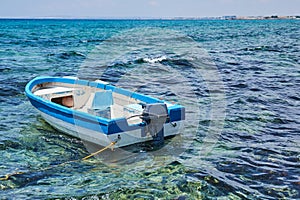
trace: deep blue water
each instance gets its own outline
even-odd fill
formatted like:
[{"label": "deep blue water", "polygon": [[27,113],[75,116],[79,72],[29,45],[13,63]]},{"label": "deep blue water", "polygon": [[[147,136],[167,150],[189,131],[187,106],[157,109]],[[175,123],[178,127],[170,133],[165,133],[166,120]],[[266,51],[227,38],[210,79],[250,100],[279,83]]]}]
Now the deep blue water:
[{"label": "deep blue water", "polygon": [[[20,171],[26,173],[13,176],[7,181],[0,181],[0,199],[62,199],[67,198],[138,199],[300,199],[300,39],[300,20],[206,21],[136,20],[0,20],[0,163],[0,176]],[[119,86],[179,103],[187,107],[187,119],[181,136],[169,140],[162,151],[148,151],[135,146],[122,150],[108,151],[89,161],[74,163],[44,171],[40,170],[46,167],[86,156],[92,148],[98,148],[77,139],[69,137],[55,130],[44,121],[30,104],[24,93],[24,87],[33,77],[46,75],[55,76],[71,75],[91,79],[100,78]]]}]

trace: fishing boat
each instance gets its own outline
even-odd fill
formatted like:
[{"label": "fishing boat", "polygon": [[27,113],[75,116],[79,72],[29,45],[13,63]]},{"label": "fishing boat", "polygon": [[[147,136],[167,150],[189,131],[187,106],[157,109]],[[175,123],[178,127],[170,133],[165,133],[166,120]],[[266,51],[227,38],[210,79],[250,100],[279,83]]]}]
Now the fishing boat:
[{"label": "fishing boat", "polygon": [[107,146],[112,142],[117,141],[115,147],[122,147],[138,143],[149,141],[156,145],[162,145],[166,137],[173,136],[179,134],[185,118],[185,109],[183,106],[131,91],[121,88],[100,80],[91,81],[87,80],[82,80],[75,77],[37,77],[29,82],[26,86],[25,92],[32,105],[38,110],[44,120],[56,129],[69,135],[103,146]]}]

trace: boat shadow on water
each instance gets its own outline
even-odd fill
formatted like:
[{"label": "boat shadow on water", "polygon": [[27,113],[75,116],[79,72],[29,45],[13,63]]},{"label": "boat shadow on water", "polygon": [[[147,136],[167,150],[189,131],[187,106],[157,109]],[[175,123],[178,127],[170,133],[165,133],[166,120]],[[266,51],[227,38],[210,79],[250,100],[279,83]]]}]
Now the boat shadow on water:
[{"label": "boat shadow on water", "polygon": [[[108,165],[112,165],[121,167],[123,165],[131,165],[135,163],[140,162],[147,159],[156,157],[177,156],[180,152],[181,154],[183,149],[178,147],[175,148],[172,143],[172,141],[177,139],[181,136],[178,135],[174,136],[170,136],[166,137],[164,143],[156,146],[153,145],[153,141],[149,141],[141,143],[134,144],[127,146],[119,148],[112,148],[103,152],[100,154],[94,157],[98,159],[103,163]],[[83,142],[89,153],[95,152],[103,148],[102,146],[92,143],[84,141]]]}]

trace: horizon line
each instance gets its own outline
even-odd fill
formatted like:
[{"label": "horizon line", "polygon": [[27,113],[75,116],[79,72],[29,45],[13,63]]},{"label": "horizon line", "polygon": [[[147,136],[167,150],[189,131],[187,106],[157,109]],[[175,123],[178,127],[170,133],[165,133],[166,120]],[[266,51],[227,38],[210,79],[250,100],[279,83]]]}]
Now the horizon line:
[{"label": "horizon line", "polygon": [[161,20],[184,19],[220,19],[226,17],[233,17],[238,19],[243,18],[259,18],[274,17],[272,16],[279,17],[300,17],[300,15],[294,15],[296,14],[288,15],[281,15],[274,14],[270,15],[250,15],[246,16],[234,15],[211,16],[201,16],[203,17],[197,16],[184,16],[164,17],[144,17],[146,16],[140,17],[136,16],[126,17],[98,17],[84,16],[80,17],[70,16],[38,16],[34,17],[26,16],[17,17],[13,16],[0,16],[0,19],[58,19],[62,20],[63,19],[70,20],[74,20],[78,19],[87,20],[148,20],[152,19]]}]

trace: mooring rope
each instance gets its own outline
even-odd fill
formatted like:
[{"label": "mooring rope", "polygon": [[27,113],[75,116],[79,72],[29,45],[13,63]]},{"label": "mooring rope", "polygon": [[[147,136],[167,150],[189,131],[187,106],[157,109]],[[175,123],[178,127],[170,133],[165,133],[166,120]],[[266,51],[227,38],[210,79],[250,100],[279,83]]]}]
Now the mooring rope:
[{"label": "mooring rope", "polygon": [[[49,167],[43,168],[37,171],[46,171],[57,167],[66,165],[67,164],[75,162],[84,161],[94,156],[99,154],[104,151],[114,146],[118,141],[118,140],[111,142],[110,144],[103,148],[83,158],[74,160],[68,161],[55,165]],[[16,173],[7,174],[4,176],[0,178],[0,181],[4,181],[9,180],[9,178],[16,175],[28,173],[29,172],[14,172]]]}]

